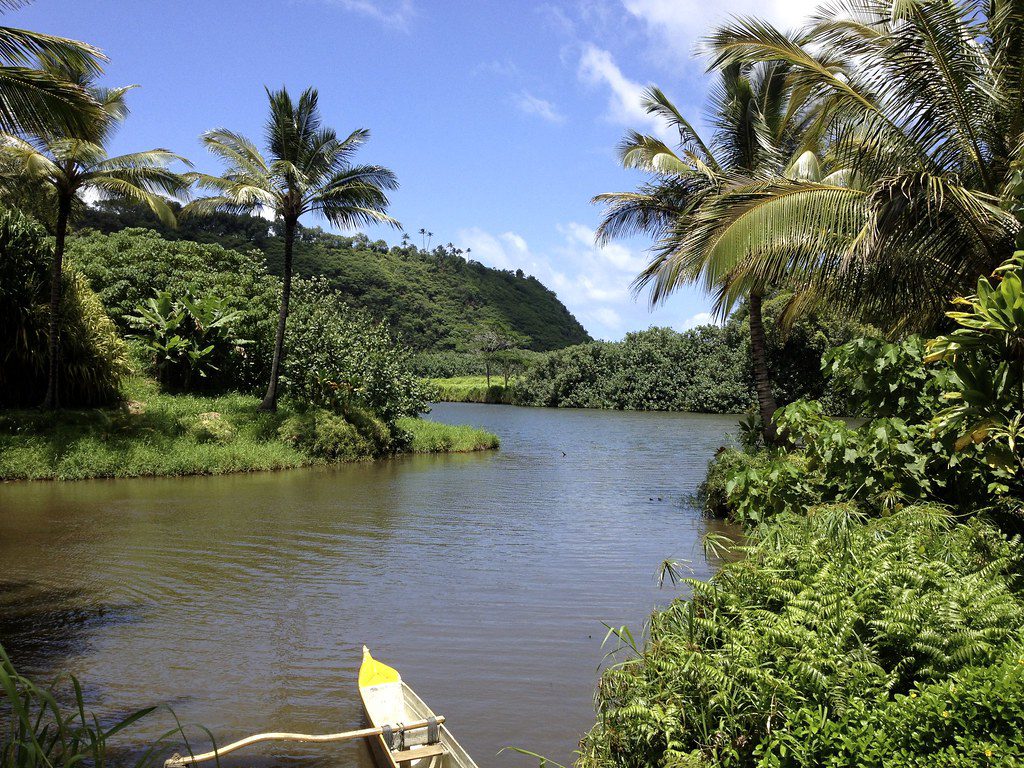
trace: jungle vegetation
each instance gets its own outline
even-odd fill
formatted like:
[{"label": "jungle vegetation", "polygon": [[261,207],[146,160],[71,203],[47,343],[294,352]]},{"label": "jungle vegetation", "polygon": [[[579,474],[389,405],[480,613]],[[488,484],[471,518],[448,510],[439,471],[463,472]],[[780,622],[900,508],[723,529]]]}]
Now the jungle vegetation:
[{"label": "jungle vegetation", "polygon": [[[472,450],[497,447],[496,438],[476,430],[435,425],[424,430],[415,419],[427,409],[426,389],[411,369],[411,354],[380,321],[352,307],[323,276],[292,277],[292,249],[302,216],[318,216],[344,228],[372,222],[392,223],[385,192],[398,184],[390,169],[353,163],[354,154],[370,135],[361,128],[342,138],[321,124],[316,90],[307,88],[296,101],[285,90],[269,91],[265,155],[246,138],[223,128],[205,134],[202,141],[224,163],[223,175],[191,173],[187,159],[162,148],[110,157],[104,147],[128,116],[129,88],[98,87],[103,55],[86,45],[0,26],[0,319],[0,480],[247,471],[374,457],[405,451]],[[144,208],[171,232],[182,216],[192,219],[269,212],[279,221],[283,258],[282,278],[267,273],[262,254],[163,239],[146,229],[112,236],[81,236],[78,224],[89,211],[87,193],[132,209]],[[282,413],[267,419],[254,412],[251,399],[256,388],[266,391],[258,409],[276,413],[280,397],[286,400]],[[195,187],[215,194],[193,198],[184,209],[170,198],[189,199]]]},{"label": "jungle vegetation", "polygon": [[726,566],[709,582],[685,580],[693,595],[652,616],[647,643],[640,646],[629,632],[617,632],[627,658],[607,671],[598,690],[599,720],[580,748],[581,766],[676,764],[736,766],[962,766],[1015,765],[1023,756],[1024,695],[1020,563],[1024,507],[1024,252],[1019,252],[950,310],[951,332],[926,342],[915,336],[896,342],[856,339],[826,354],[822,368],[865,417],[859,425],[825,416],[819,401],[800,399],[775,414],[785,447],[766,446],[752,430],[744,447],[722,450],[712,464],[704,490],[708,513],[728,516],[744,526],[745,544],[713,538],[706,543],[712,553],[737,546],[746,558]]},{"label": "jungle vegetation", "polygon": [[[422,366],[423,375],[464,375],[473,373],[474,336],[483,328],[497,327],[526,338],[529,350],[547,351],[591,340],[587,332],[550,290],[534,277],[518,271],[492,269],[472,259],[472,254],[451,244],[440,244],[428,249],[407,235],[392,247],[382,240],[372,241],[364,235],[346,236],[329,233],[314,227],[298,227],[294,240],[294,272],[301,276],[325,276],[352,306],[386,322],[395,337],[418,352],[445,357],[462,356],[459,366],[441,371]],[[130,228],[156,229],[164,238],[216,245],[243,252],[257,249],[264,254],[268,270],[277,276],[283,273],[284,258],[282,241],[272,235],[273,223],[256,216],[221,213],[207,216],[183,218],[175,229],[164,226],[146,208],[113,201],[103,201],[84,213],[78,222],[80,230],[92,229],[107,234]]]},{"label": "jungle vegetation", "polygon": [[[746,423],[739,447],[723,447],[711,464],[703,492],[707,513],[731,517],[743,527],[743,542],[708,537],[709,557],[731,549],[743,555],[707,582],[683,579],[690,595],[653,614],[643,638],[619,627],[608,633],[619,655],[598,684],[598,722],[580,745],[579,766],[1011,766],[1024,761],[1020,543],[1024,512],[1024,253],[1013,250],[1021,230],[1019,157],[1022,133],[1018,46],[1024,34],[1024,15],[1013,3],[850,1],[824,3],[805,26],[790,35],[758,19],[736,19],[705,38],[709,67],[727,83],[712,102],[715,137],[708,147],[660,91],[651,90],[648,105],[678,128],[678,149],[635,133],[626,138],[622,160],[649,170],[649,182],[634,192],[602,196],[610,227],[642,229],[656,235],[650,267],[637,280],[658,297],[691,280],[703,281],[723,314],[770,286],[787,294],[783,326],[826,304],[884,334],[854,337],[821,356],[821,374],[858,420],[833,419],[821,399],[801,398],[767,415],[773,424]],[[788,151],[773,151],[777,110],[808,117]],[[738,138],[754,141],[768,160],[762,165],[723,163],[718,156]],[[753,136],[722,134],[721,115],[749,115]],[[780,76],[772,94],[760,86],[769,74]]]}]

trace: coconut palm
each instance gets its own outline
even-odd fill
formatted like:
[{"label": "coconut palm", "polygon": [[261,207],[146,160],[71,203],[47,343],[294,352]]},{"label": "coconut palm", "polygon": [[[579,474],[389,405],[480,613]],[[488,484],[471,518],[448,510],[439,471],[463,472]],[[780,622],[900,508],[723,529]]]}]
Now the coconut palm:
[{"label": "coconut palm", "polygon": [[[63,80],[56,70],[43,68],[42,63],[98,75],[104,57],[98,50],[86,44],[55,36],[0,25],[0,132],[38,134],[54,128],[66,133],[75,133],[85,129],[98,115],[98,106],[78,83]],[[16,8],[23,4],[17,0],[0,0],[0,11]]]},{"label": "coconut palm", "polygon": [[191,174],[198,185],[217,194],[193,201],[185,210],[190,213],[226,212],[261,212],[273,214],[282,225],[284,242],[284,269],[282,295],[269,384],[260,408],[276,410],[279,373],[284,353],[284,340],[291,292],[293,245],[301,217],[310,213],[344,229],[364,224],[383,223],[398,227],[398,223],[385,213],[389,202],[384,191],[398,188],[395,174],[380,165],[351,165],[352,156],[369,138],[369,130],[359,128],[341,140],[332,129],[321,127],[317,90],[305,90],[295,103],[285,88],[267,92],[270,113],[266,125],[266,158],[252,141],[238,133],[220,128],[203,135],[204,145],[227,166],[223,175]]},{"label": "coconut palm", "polygon": [[707,43],[717,65],[773,61],[786,67],[790,88],[815,94],[828,121],[830,151],[849,172],[845,185],[807,181],[749,185],[720,200],[719,213],[729,216],[732,241],[762,245],[770,238],[772,248],[748,248],[756,257],[736,266],[733,274],[735,291],[783,272],[797,279],[804,295],[837,302],[888,328],[927,329],[941,318],[951,297],[969,292],[979,276],[990,273],[1011,251],[1021,232],[1024,139],[1024,5],[1006,0],[837,0],[821,7],[801,36],[787,36],[768,24],[754,19],[736,20],[714,33]]},{"label": "coconut palm", "polygon": [[[649,289],[652,305],[663,301],[680,286],[697,282],[721,296],[715,308],[725,315],[733,305],[724,289],[735,261],[746,255],[744,242],[715,251],[708,242],[694,240],[691,233],[707,219],[705,211],[732,187],[758,180],[808,173],[810,167],[817,169],[817,158],[807,147],[816,145],[815,112],[801,95],[790,90],[786,83],[786,67],[777,64],[737,65],[724,66],[713,94],[709,118],[714,130],[711,141],[706,143],[694,127],[659,89],[649,89],[644,96],[646,111],[663,119],[679,138],[678,151],[653,136],[630,132],[619,147],[622,165],[647,171],[651,178],[634,192],[600,194],[593,200],[606,206],[597,234],[600,241],[639,231],[656,238],[652,261],[633,283],[636,291]],[[777,407],[767,365],[762,309],[763,295],[778,284],[768,279],[745,286],[751,338],[751,356],[759,409],[767,441],[777,439],[772,418]]]},{"label": "coconut palm", "polygon": [[87,72],[73,72],[53,67],[50,72],[62,72],[61,77],[81,88],[98,107],[97,116],[73,137],[51,130],[38,135],[20,136],[0,133],[0,154],[6,164],[17,172],[23,181],[36,185],[55,205],[55,244],[51,266],[48,353],[48,384],[43,406],[54,409],[59,406],[58,373],[60,337],[59,312],[65,243],[69,222],[78,208],[83,205],[83,194],[87,192],[147,205],[166,225],[174,226],[174,213],[160,193],[171,195],[184,194],[188,185],[181,176],[168,169],[169,164],[175,161],[188,162],[164,148],[109,157],[104,147],[114,130],[129,114],[124,96],[134,86],[106,89],[92,85]]}]

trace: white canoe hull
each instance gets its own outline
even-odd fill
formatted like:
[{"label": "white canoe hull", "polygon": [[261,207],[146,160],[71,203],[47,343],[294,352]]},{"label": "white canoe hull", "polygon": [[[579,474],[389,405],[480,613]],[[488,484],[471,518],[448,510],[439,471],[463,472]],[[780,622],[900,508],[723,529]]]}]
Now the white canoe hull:
[{"label": "white canoe hull", "polygon": [[[376,727],[425,720],[437,716],[401,678],[396,671],[373,659],[364,648],[364,660],[360,675],[360,694],[368,724]],[[401,759],[418,751],[437,752],[437,745],[428,745],[428,729],[405,732],[403,744],[401,735],[395,734],[393,738],[394,749],[389,748],[383,735],[370,739],[375,759],[382,768],[477,768],[475,763],[452,735],[444,723],[439,725],[440,754],[432,754],[414,759]],[[403,745],[406,755],[401,754]]]}]

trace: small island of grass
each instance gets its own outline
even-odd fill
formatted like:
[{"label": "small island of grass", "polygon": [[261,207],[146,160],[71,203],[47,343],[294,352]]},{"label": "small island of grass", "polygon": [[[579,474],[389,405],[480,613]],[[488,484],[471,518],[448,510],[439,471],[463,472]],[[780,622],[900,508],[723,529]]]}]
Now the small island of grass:
[{"label": "small island of grass", "polygon": [[175,476],[275,470],[353,461],[406,453],[468,452],[498,448],[498,437],[475,427],[448,425],[407,416],[397,419],[393,437],[374,436],[371,422],[336,416],[327,411],[304,408],[284,399],[275,413],[259,410],[259,398],[242,394],[211,396],[173,395],[161,393],[153,380],[137,377],[128,380],[125,387],[126,401],[121,407],[53,411],[9,410],[0,414],[0,480],[76,479],[150,476]]}]

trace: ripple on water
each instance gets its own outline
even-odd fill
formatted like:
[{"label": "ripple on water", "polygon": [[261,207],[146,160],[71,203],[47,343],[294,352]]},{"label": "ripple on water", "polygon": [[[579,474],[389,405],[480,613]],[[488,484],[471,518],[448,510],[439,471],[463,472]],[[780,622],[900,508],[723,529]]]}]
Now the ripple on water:
[{"label": "ripple on water", "polygon": [[[652,608],[675,594],[656,587],[656,571],[664,558],[687,560],[698,578],[711,573],[698,542],[709,524],[687,503],[715,450],[736,427],[733,417],[524,409],[496,406],[438,406],[430,418],[482,426],[502,436],[501,452],[460,456],[421,456],[329,469],[210,478],[0,486],[0,639],[41,675],[65,669],[81,675],[98,706],[123,710],[156,702],[169,702],[184,721],[208,725],[222,741],[265,728],[318,731],[345,728],[360,721],[355,675],[363,642],[397,667],[451,725],[482,765],[521,765],[525,759],[496,752],[507,744],[521,745],[567,763],[581,733],[593,723],[592,696],[607,624],[640,627]],[[369,764],[365,751],[356,746],[321,748],[275,746],[239,760],[246,765]],[[166,719],[142,726],[139,737],[151,738],[167,725]]]}]

